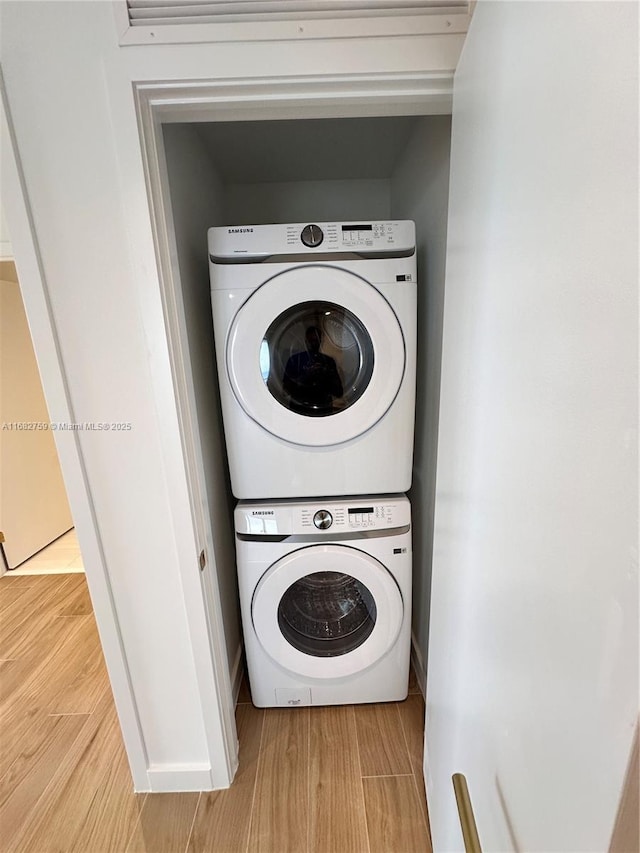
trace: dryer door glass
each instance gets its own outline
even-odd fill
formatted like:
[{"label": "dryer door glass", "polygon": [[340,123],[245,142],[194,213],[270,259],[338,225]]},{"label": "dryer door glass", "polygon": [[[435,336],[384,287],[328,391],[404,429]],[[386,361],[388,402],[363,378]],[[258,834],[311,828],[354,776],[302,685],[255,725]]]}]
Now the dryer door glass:
[{"label": "dryer door glass", "polygon": [[[320,265],[302,266],[276,273],[245,298],[237,310],[227,334],[225,346],[226,376],[236,400],[247,415],[262,429],[287,442],[307,447],[325,447],[343,443],[365,433],[391,409],[402,385],[407,359],[403,330],[393,307],[381,292],[358,275],[337,268]],[[416,292],[392,289],[397,306],[406,314]],[[234,310],[235,294],[229,293],[234,299],[227,299],[219,308],[225,316]],[[238,293],[238,302],[246,294]]]},{"label": "dryer door glass", "polygon": [[279,315],[271,324],[265,333],[260,352],[260,366],[262,377],[269,391],[278,402],[293,412],[310,417],[324,417],[344,411],[361,397],[370,382],[374,365],[374,351],[370,336],[361,321],[345,308],[334,303],[323,301],[311,301],[292,306]]},{"label": "dryer door glass", "polygon": [[290,586],[283,595],[278,608],[278,624],[283,635],[292,646],[303,653],[318,657],[333,657],[349,653],[365,642],[372,632],[376,622],[376,606],[372,594],[363,583],[347,574],[331,571],[323,571],[307,575]]}]

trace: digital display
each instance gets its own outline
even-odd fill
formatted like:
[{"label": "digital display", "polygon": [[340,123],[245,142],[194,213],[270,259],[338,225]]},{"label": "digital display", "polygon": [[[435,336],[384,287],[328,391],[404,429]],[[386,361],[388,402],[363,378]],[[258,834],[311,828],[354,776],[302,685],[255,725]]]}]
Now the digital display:
[{"label": "digital display", "polygon": [[374,513],[374,507],[367,507],[365,508],[348,508],[348,514],[350,515],[355,514]]},{"label": "digital display", "polygon": [[370,224],[366,225],[342,225],[342,232],[349,231],[372,231],[374,227]]}]

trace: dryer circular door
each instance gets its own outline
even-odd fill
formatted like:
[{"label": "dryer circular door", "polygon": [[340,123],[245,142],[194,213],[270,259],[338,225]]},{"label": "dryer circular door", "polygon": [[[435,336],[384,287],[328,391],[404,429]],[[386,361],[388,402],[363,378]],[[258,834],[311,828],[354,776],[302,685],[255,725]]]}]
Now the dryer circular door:
[{"label": "dryer circular door", "polygon": [[405,349],[404,338],[397,316],[388,302],[376,288],[356,274],[332,267],[309,265],[279,273],[259,287],[238,310],[230,329],[226,347],[227,371],[234,394],[247,415],[272,434],[291,443],[308,446],[326,446],[342,443],[364,433],[383,417],[397,396],[405,370]]},{"label": "dryer circular door", "polygon": [[326,679],[347,676],[363,671],[381,659],[396,642],[403,622],[404,612],[402,596],[394,577],[377,559],[353,547],[334,545],[313,545],[290,553],[273,564],[261,578],[254,592],[251,609],[254,630],[265,651],[284,669],[304,677]]}]

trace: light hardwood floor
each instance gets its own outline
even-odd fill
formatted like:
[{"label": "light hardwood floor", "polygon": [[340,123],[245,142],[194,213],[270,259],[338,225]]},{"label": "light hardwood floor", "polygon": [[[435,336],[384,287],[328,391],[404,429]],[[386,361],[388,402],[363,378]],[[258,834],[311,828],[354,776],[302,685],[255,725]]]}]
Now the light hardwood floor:
[{"label": "light hardwood floor", "polygon": [[319,708],[257,710],[244,684],[237,707],[241,765],[230,790],[177,794],[134,794],[84,578],[82,574],[6,576],[0,579],[0,850],[4,853],[263,853],[422,853],[431,851],[422,770],[424,701],[413,681],[409,698],[403,703]]}]

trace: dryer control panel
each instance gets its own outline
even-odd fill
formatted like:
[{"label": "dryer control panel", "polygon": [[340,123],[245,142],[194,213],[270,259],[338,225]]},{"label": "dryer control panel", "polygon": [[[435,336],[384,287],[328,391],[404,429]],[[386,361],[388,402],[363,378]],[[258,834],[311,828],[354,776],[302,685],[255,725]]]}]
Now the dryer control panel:
[{"label": "dryer control panel", "polygon": [[410,525],[410,507],[408,499],[402,495],[395,496],[376,496],[346,500],[326,499],[266,503],[240,502],[235,509],[235,528],[238,533],[253,535],[285,535],[308,534],[326,537],[333,534],[397,528]]},{"label": "dryer control panel", "polygon": [[407,256],[415,253],[415,223],[409,220],[370,221],[363,222],[329,222],[217,227],[210,228],[208,234],[209,255],[214,263],[237,262],[242,256],[248,259],[267,258],[274,259],[280,256],[354,253],[368,257]]}]

